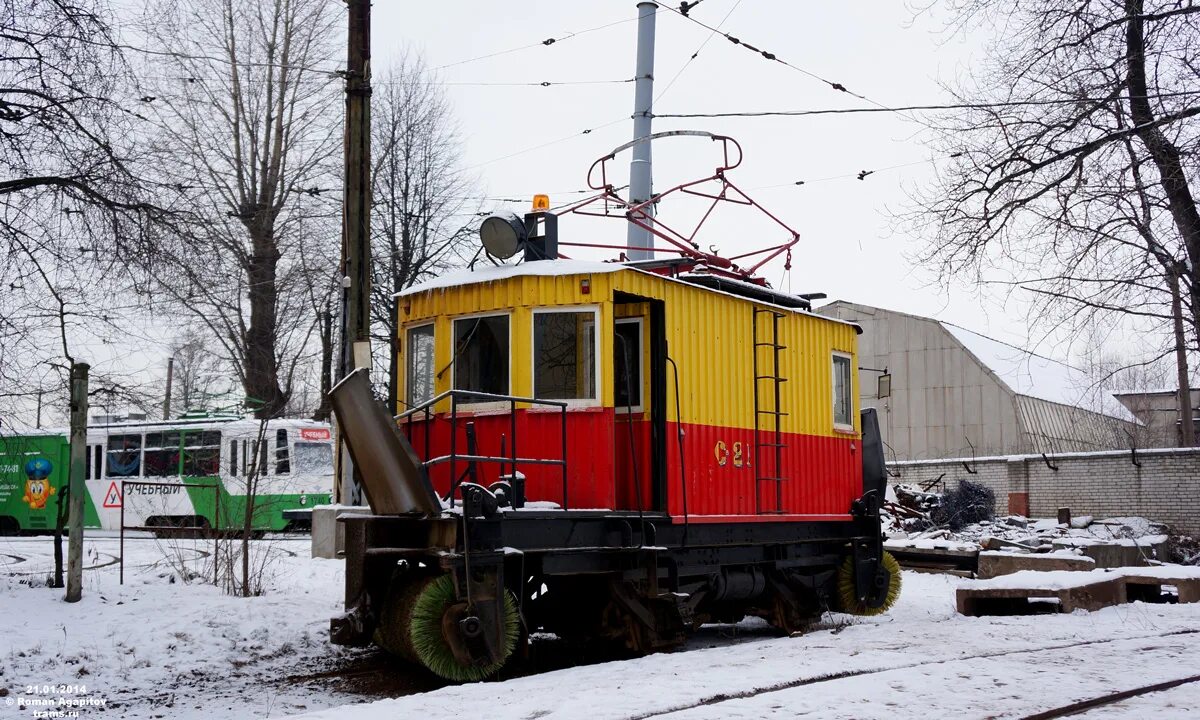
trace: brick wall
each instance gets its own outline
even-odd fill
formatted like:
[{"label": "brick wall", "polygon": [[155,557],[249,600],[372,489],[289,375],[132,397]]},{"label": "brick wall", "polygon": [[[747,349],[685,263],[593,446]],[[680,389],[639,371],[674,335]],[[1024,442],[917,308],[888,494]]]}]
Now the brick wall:
[{"label": "brick wall", "polygon": [[893,483],[919,483],[940,478],[949,489],[965,478],[991,487],[996,495],[997,513],[1019,512],[1034,517],[1054,517],[1058,508],[1067,506],[1075,516],[1092,515],[1098,517],[1135,515],[1170,524],[1176,532],[1200,536],[1200,448],[1141,450],[1136,453],[1137,466],[1130,451],[1057,455],[1049,458],[1050,467],[1042,457],[1025,455],[971,459],[898,462],[889,464]]}]

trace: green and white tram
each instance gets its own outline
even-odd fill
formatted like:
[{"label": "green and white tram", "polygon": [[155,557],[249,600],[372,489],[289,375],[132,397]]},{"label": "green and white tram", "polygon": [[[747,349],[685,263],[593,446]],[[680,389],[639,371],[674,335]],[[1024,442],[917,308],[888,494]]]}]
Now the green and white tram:
[{"label": "green and white tram", "polygon": [[[294,419],[257,420],[225,416],[161,421],[142,421],[88,425],[85,470],[85,526],[113,530],[125,527],[189,527],[229,529],[245,527],[248,497],[254,497],[250,522],[254,530],[278,531],[296,528],[295,511],[330,502],[333,481],[331,433],[328,424]],[[0,435],[0,533],[45,532],[53,529],[60,499],[68,482],[69,443],[66,431],[37,431],[33,434]]]}]

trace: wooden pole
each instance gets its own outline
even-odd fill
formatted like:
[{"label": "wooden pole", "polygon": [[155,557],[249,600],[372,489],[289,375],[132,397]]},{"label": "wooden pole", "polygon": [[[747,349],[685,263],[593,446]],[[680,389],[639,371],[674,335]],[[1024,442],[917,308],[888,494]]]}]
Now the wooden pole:
[{"label": "wooden pole", "polygon": [[1180,440],[1180,447],[1194,447],[1196,443],[1187,354],[1187,345],[1183,321],[1180,282],[1181,270],[1175,270],[1170,273],[1172,300],[1172,311],[1174,326],[1178,380],[1177,401],[1181,427]]},{"label": "wooden pole", "polygon": [[[370,265],[371,152],[370,103],[370,0],[346,0],[348,8],[348,38],[345,125],[342,260],[344,303],[339,380],[357,368],[370,366],[370,347],[369,343],[371,282]],[[354,504],[361,502],[361,493],[354,479],[354,472],[336,423],[338,464],[336,502]]]},{"label": "wooden pole", "polygon": [[70,457],[69,480],[69,533],[66,602],[76,602],[81,599],[82,591],[83,527],[85,483],[86,426],[88,409],[88,379],[89,365],[85,363],[74,363],[71,370],[70,385]]}]

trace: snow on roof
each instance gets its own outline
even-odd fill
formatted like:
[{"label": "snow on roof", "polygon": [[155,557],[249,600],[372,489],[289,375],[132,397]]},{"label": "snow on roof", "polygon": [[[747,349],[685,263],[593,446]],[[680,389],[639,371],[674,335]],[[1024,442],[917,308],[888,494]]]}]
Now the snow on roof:
[{"label": "snow on roof", "polygon": [[477,269],[465,269],[447,273],[427,281],[412,286],[394,295],[394,297],[408,296],[427,291],[463,285],[491,282],[521,276],[562,276],[571,275],[609,273],[630,268],[621,263],[558,259],[519,263],[515,265],[483,266]]},{"label": "snow on roof", "polygon": [[1083,407],[1087,404],[1082,402],[1091,382],[1084,371],[1066,364],[973,332],[945,321],[938,321],[942,327],[1016,393],[1060,404]]},{"label": "snow on roof", "polygon": [[[428,291],[501,280],[525,276],[564,276],[588,274],[612,273],[624,270],[649,275],[667,282],[680,283],[699,290],[775,307],[787,312],[807,314],[831,322],[852,327],[861,334],[861,326],[855,322],[834,317],[817,315],[808,310],[746,297],[729,291],[704,286],[617,262],[602,262],[564,259],[524,262],[514,265],[485,266],[478,269],[465,269],[451,272],[415,285],[392,296],[396,298],[409,296]],[[760,291],[779,293],[770,288],[721,277],[722,282],[746,284]]]}]

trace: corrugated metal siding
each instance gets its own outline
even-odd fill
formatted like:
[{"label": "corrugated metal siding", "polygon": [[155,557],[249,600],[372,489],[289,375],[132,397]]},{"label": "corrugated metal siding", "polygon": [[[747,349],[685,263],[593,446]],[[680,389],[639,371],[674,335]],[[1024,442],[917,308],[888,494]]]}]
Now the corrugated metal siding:
[{"label": "corrugated metal siding", "polygon": [[[668,352],[679,365],[679,406],[685,428],[689,513],[742,514],[755,512],[754,447],[754,364],[753,302],[641,272],[624,270],[587,276],[518,276],[486,283],[434,290],[404,298],[399,311],[403,326],[437,317],[436,366],[440,369],[451,363],[451,317],[499,309],[512,309],[512,394],[527,395],[533,391],[529,365],[532,307],[598,304],[600,309],[600,399],[605,409],[613,406],[613,372],[611,346],[614,290],[666,302]],[[861,461],[858,455],[858,407],[853,414],[855,432],[844,433],[833,430],[832,354],[835,350],[849,354],[855,368],[856,336],[854,327],[807,313],[783,310],[779,341],[788,347],[781,358],[782,394],[782,432],[789,436],[783,463],[783,508],[775,508],[771,489],[763,509],[800,513],[846,513],[851,500],[861,494]],[[668,430],[668,502],[671,512],[682,512],[676,432]],[[609,429],[585,441],[596,446],[588,453],[612,475],[615,449],[610,416]],[[740,441],[747,461],[739,468],[719,465],[715,451],[720,442],[731,450]],[[678,422],[672,370],[667,367],[667,421]],[[770,315],[761,314],[759,340],[770,340]],[[445,372],[435,383],[437,393],[449,389],[453,373]],[[760,348],[760,373],[769,369],[770,348]],[[633,500],[631,488],[614,492],[612,497]],[[853,373],[852,398],[859,398],[857,373]],[[581,279],[589,279],[590,293],[581,293]],[[764,399],[759,406],[772,409],[774,400]],[[764,394],[771,392],[771,382],[761,383]],[[769,442],[771,433],[763,431],[762,439]],[[597,477],[587,484],[604,484]]]},{"label": "corrugated metal siding", "polygon": [[[698,515],[737,515],[779,511],[792,514],[843,514],[849,511],[850,502],[861,494],[861,463],[856,439],[793,434],[783,437],[788,446],[782,455],[787,479],[781,484],[782,508],[777,505],[774,482],[761,482],[761,506],[757,505],[753,456],[749,449],[752,432],[733,428],[684,424],[684,444],[688,513]],[[668,426],[668,484],[669,512],[682,515],[683,506],[676,425]],[[742,465],[737,464],[733,444],[741,441],[744,451]],[[722,455],[717,453],[718,442],[724,442],[728,453],[720,463]]]},{"label": "corrugated metal siding", "polygon": [[1108,449],[1124,449],[1129,441],[1124,431],[1133,432],[1135,426],[1131,423],[1080,408],[1060,404],[1022,395],[1015,395],[1015,404],[1020,424],[1028,444],[1027,452],[1045,453],[1083,452]]}]

